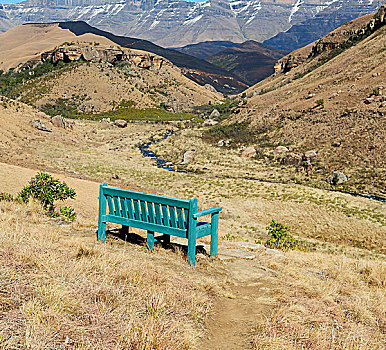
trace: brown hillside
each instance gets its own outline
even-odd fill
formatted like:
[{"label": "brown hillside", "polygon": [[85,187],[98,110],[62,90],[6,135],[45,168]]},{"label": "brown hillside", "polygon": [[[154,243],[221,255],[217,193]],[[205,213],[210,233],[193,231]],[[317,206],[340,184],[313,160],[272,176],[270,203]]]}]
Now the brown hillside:
[{"label": "brown hillside", "polygon": [[[81,56],[75,58],[68,54],[62,57],[62,61],[74,61],[72,65],[50,72],[13,88],[13,92],[9,96],[30,104],[40,107],[46,104],[57,104],[58,97],[68,104],[72,104],[78,106],[78,112],[96,112],[107,111],[121,105],[122,101],[128,101],[137,108],[145,108],[158,107],[162,104],[169,106],[172,111],[179,111],[188,110],[191,106],[204,104],[220,99],[222,95],[197,84],[183,75],[179,69],[166,59],[157,55],[136,49],[124,49],[104,37],[93,34],[85,34],[77,36],[68,30],[59,28],[58,24],[39,25],[18,26],[0,36],[0,69],[6,71],[12,67],[19,71],[26,68],[36,67],[41,61],[42,54],[49,52],[56,48],[65,51],[77,50],[97,53],[95,58],[87,58],[88,63],[80,60]],[[108,59],[108,51],[113,49],[119,51],[124,58],[117,62]]]},{"label": "brown hillside", "polygon": [[272,150],[279,145],[283,145],[300,154],[308,150],[316,150],[318,154],[316,178],[325,179],[329,172],[336,170],[345,172],[356,190],[370,189],[384,193],[386,173],[386,73],[386,48],[385,43],[386,27],[384,26],[352,47],[337,52],[333,50],[327,54],[318,55],[286,73],[273,76],[256,85],[247,91],[249,97],[237,114],[233,116],[232,121],[247,121],[251,123],[249,127],[260,140],[269,140],[267,151]]}]

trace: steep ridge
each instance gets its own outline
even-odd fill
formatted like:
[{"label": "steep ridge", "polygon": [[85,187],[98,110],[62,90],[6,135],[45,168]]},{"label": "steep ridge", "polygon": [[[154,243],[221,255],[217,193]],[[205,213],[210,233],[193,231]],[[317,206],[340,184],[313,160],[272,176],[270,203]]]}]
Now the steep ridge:
[{"label": "steep ridge", "polygon": [[[371,13],[380,7],[383,1],[377,1],[361,2],[360,6],[352,1],[341,1],[333,0],[325,10],[321,11],[301,22],[294,23],[292,27],[285,32],[278,33],[276,36],[264,41],[264,44],[287,51],[292,51],[311,43],[327,34],[343,24],[361,16]],[[299,0],[297,3],[300,7],[303,1]]]},{"label": "steep ridge", "polygon": [[239,44],[229,41],[206,41],[199,43],[195,44],[187,45],[183,47],[173,47],[173,49],[178,51],[198,58],[205,59],[208,57],[218,53],[229,47],[235,47]]},{"label": "steep ridge", "polygon": [[206,60],[242,78],[243,80],[252,85],[262,80],[272,74],[274,70],[273,68],[277,60],[287,53],[286,51],[276,49],[259,43],[254,41],[248,41],[233,47],[230,47],[207,58]]},{"label": "steep ridge", "polygon": [[312,56],[285,73],[278,73],[257,84],[246,92],[248,97],[244,103],[232,117],[233,122],[246,122],[247,128],[258,140],[257,147],[262,151],[272,152],[277,145],[286,146],[295,153],[300,155],[307,150],[315,150],[318,156],[314,160],[315,172],[307,181],[319,183],[323,186],[324,181],[329,173],[336,170],[343,171],[349,179],[345,186],[360,191],[376,192],[385,195],[386,160],[386,103],[385,90],[386,86],[385,13],[384,5],[375,17],[367,21],[362,30],[356,29],[358,23],[365,21],[361,18],[351,24],[353,32],[360,35],[351,35],[345,44],[328,51],[329,45],[325,45],[325,51],[318,53],[318,47],[324,42],[330,42],[329,38],[338,37],[338,31],[349,32],[348,24],[305,49]]},{"label": "steep ridge", "polygon": [[381,0],[270,0],[265,1],[255,0],[209,0],[202,2],[193,2],[181,0],[56,0],[49,1],[41,0],[29,0],[18,4],[3,5],[2,13],[7,22],[2,24],[2,30],[24,23],[41,22],[43,17],[45,22],[62,21],[86,21],[91,25],[118,35],[137,37],[149,40],[159,45],[169,47],[177,47],[207,41],[225,40],[239,43],[249,40],[253,40],[261,42],[315,17],[320,18],[307,27],[302,26],[301,31],[297,30],[300,35],[299,41],[303,41],[302,37],[308,38],[308,43],[318,38],[313,33],[320,36],[328,33],[332,29],[355,17],[373,12],[380,6]]},{"label": "steep ridge", "polygon": [[182,72],[188,77],[202,85],[207,84],[213,85],[218,91],[228,93],[234,93],[239,92],[247,88],[247,84],[243,82],[237,77],[205,61],[192,56],[187,55],[174,50],[164,48],[154,44],[149,41],[134,38],[119,36],[98,29],[90,26],[84,22],[63,22],[58,24],[60,28],[69,30],[77,36],[90,33],[104,37],[123,47],[143,50],[151,52],[164,57],[182,69]]}]

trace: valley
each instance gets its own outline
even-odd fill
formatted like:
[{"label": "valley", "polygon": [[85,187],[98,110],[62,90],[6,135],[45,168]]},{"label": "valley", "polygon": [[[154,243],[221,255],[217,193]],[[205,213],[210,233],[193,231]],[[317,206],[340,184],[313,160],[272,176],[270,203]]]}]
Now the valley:
[{"label": "valley", "polygon": [[[235,45],[225,32],[223,41],[193,45],[194,40],[175,38],[175,43],[190,43],[180,52],[166,49],[144,40],[110,34],[102,21],[99,29],[77,21],[19,25],[0,35],[0,298],[0,349],[239,349],[382,350],[385,344],[386,230],[386,100],[385,4],[377,12],[346,23],[312,43],[289,53],[251,41]],[[186,264],[187,240],[171,236],[171,244],[157,242],[154,252],[146,247],[146,231],[130,228],[128,234],[117,225],[109,223],[106,243],[97,242],[99,184],[103,182],[116,187],[184,199],[197,198],[199,209],[221,205],[218,258],[209,258],[209,236],[198,239],[196,267]],[[57,209],[72,206],[77,216],[72,220],[64,215],[50,215],[35,198],[23,203],[18,194],[39,171],[46,172],[76,190],[76,197],[57,202]],[[170,2],[82,2],[52,2],[52,8],[61,7],[59,14],[82,7],[84,15],[101,7],[107,15],[149,10],[167,6]],[[295,24],[310,16],[301,5],[278,2],[277,8],[288,12]],[[220,1],[187,4],[192,20],[196,11],[214,7],[223,16],[230,10]],[[25,3],[0,7],[15,16],[28,6],[47,7],[45,2],[30,0]],[[232,2],[232,13],[247,14],[252,5]]]}]

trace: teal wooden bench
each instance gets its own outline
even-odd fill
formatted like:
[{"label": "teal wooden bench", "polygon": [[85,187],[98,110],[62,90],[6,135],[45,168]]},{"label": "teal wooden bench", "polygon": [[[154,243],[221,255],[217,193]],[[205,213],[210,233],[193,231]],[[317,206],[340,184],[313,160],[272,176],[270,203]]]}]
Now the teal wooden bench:
[{"label": "teal wooden bench", "polygon": [[[147,245],[149,249],[153,249],[155,241],[159,239],[166,243],[170,243],[170,236],[176,236],[188,239],[188,263],[195,266],[196,246],[196,240],[207,235],[211,235],[210,256],[217,256],[218,250],[218,228],[219,212],[223,209],[220,207],[215,207],[201,211],[197,211],[197,198],[185,200],[117,188],[111,187],[104,183],[100,184],[99,205],[98,234],[98,240],[105,242],[106,224],[108,222],[122,225],[125,229],[132,227],[147,230]],[[206,215],[211,215],[211,223],[198,221],[198,218]],[[155,238],[154,232],[162,233],[163,236]]]}]

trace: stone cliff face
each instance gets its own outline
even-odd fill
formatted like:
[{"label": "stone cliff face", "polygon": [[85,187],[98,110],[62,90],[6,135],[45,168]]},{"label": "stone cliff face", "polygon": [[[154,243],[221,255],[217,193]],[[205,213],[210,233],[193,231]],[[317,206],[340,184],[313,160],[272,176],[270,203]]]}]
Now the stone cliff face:
[{"label": "stone cliff face", "polygon": [[146,53],[137,53],[130,50],[123,50],[115,48],[104,48],[87,45],[82,46],[80,45],[68,45],[56,48],[53,50],[45,52],[41,54],[41,59],[43,62],[48,60],[55,64],[60,61],[69,62],[82,60],[96,62],[106,62],[112,64],[121,61],[126,61],[134,64],[138,67],[148,69],[153,68],[160,69],[165,64],[171,66],[171,63],[163,58],[158,56]]},{"label": "stone cliff face", "polygon": [[22,23],[67,21],[83,21],[118,35],[131,36],[146,39],[163,46],[176,47],[205,41],[226,40],[239,43],[249,40],[262,41],[270,38],[283,31],[291,30],[286,36],[274,39],[268,45],[289,51],[315,40],[345,22],[362,15],[376,11],[382,2],[378,0],[238,0],[208,0],[204,2],[197,2],[169,0],[29,0],[19,4],[4,5],[0,12],[0,31]]}]

